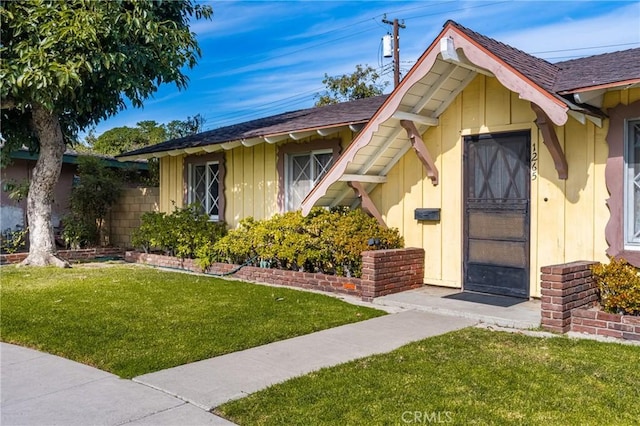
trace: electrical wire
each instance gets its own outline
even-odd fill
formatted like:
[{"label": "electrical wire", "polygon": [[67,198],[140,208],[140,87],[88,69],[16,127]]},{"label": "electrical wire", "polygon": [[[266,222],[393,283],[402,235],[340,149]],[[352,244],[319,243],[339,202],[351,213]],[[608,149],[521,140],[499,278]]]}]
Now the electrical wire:
[{"label": "electrical wire", "polygon": [[[277,111],[282,112],[284,108],[300,105],[309,105],[311,99],[308,95],[312,93],[317,93],[325,88],[324,87],[307,91],[252,107],[251,112],[229,112],[222,114],[212,111],[203,113],[205,120],[211,123],[204,128],[207,129],[272,115]],[[348,31],[348,34],[337,37],[332,37],[317,43],[312,43],[296,49],[263,59],[251,61],[255,64],[263,63],[302,52],[308,51],[314,48],[338,41],[347,39],[374,30],[369,28],[353,32],[354,27],[369,23],[373,20],[377,26],[382,26],[377,20],[384,15],[392,15],[407,14],[407,12],[438,7],[452,3],[457,3],[456,1],[432,2],[419,6],[397,9],[323,32],[313,35],[315,39]],[[483,8],[510,3],[507,1],[498,1],[500,2],[483,3],[456,9],[448,9],[443,11],[405,16],[404,21],[414,20],[419,18],[449,14],[453,12],[464,11],[471,9]],[[571,52],[599,48],[617,47],[637,45],[640,43],[623,43],[607,45],[534,52],[532,54]],[[379,63],[380,75],[386,76],[393,70],[385,69],[382,53],[382,39],[379,45]],[[239,58],[228,58],[221,61],[206,62],[214,65],[237,61]],[[544,59],[563,59],[581,57],[581,55],[550,57]],[[251,56],[242,56],[242,60],[246,58]],[[257,52],[254,57],[262,54]],[[400,63],[409,63],[407,60]],[[407,71],[406,67],[400,70]],[[234,67],[228,70],[233,71]]]}]

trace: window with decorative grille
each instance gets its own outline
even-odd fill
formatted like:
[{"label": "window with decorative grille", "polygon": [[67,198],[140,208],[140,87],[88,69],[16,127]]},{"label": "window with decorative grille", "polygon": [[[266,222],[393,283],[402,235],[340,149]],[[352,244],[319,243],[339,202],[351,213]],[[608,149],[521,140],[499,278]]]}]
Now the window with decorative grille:
[{"label": "window with decorative grille", "polygon": [[333,158],[333,153],[330,149],[298,154],[291,154],[287,156],[287,162],[285,174],[285,194],[286,210],[290,211],[298,209],[304,199],[331,167]]},{"label": "window with decorative grille", "polygon": [[218,162],[210,162],[202,164],[189,164],[189,204],[198,203],[211,220],[218,220],[220,216],[220,168]]}]

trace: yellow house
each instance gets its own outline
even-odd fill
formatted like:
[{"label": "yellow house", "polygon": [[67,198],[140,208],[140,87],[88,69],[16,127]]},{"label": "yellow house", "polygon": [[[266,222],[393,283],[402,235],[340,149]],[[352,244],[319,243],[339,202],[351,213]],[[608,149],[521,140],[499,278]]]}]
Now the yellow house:
[{"label": "yellow house", "polygon": [[[361,205],[387,225],[399,228],[407,246],[425,248],[425,283],[519,297],[540,296],[538,274],[542,266],[578,260],[607,261],[607,254],[623,257],[640,268],[640,48],[552,64],[448,21],[439,35],[301,206],[305,214],[312,206]],[[356,197],[347,185],[361,189]]]},{"label": "yellow house", "polygon": [[202,203],[213,220],[223,220],[233,227],[244,217],[266,218],[278,212],[301,208],[306,215],[313,206],[360,206],[386,226],[398,228],[408,246],[425,248],[424,283],[526,298],[539,295],[539,267],[581,259],[606,261],[607,255],[622,256],[640,268],[640,48],[552,64],[448,21],[439,35],[390,95],[282,114],[211,131],[126,153],[120,159],[159,157],[161,166],[160,201],[163,212],[196,200]]}]

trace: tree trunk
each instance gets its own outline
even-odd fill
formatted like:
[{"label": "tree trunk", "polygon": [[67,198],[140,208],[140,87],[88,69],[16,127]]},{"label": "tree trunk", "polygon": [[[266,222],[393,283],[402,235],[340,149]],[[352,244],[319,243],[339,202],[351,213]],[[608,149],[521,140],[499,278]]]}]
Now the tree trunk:
[{"label": "tree trunk", "polygon": [[31,125],[39,141],[40,149],[39,156],[34,169],[27,199],[27,213],[29,229],[30,248],[29,255],[21,264],[39,266],[53,265],[61,267],[70,267],[67,262],[57,257],[51,217],[54,191],[60,176],[65,145],[58,116],[45,110],[41,105],[36,104],[32,106],[32,121]]}]

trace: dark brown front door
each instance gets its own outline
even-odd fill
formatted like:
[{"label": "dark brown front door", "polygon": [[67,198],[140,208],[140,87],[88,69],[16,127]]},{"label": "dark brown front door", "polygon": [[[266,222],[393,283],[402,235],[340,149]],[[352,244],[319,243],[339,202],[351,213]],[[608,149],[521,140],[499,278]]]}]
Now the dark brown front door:
[{"label": "dark brown front door", "polygon": [[530,137],[528,133],[505,133],[488,135],[470,136],[465,138],[465,171],[464,175],[465,189],[464,212],[464,275],[463,290],[473,291],[525,298],[529,296],[529,224],[530,184]]}]

